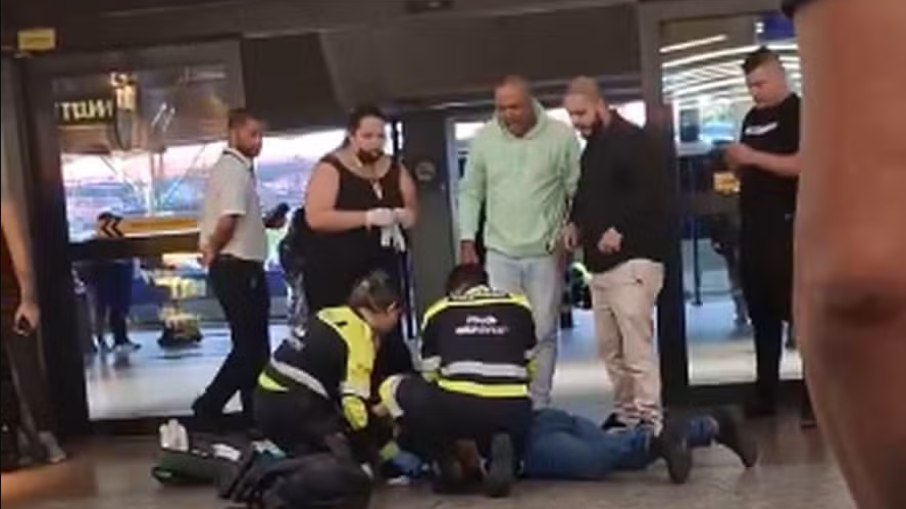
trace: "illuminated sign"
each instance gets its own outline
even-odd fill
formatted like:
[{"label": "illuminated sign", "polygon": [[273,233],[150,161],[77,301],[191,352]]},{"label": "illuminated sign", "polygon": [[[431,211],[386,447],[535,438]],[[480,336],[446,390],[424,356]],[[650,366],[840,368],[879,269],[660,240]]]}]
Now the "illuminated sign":
[{"label": "illuminated sign", "polygon": [[52,50],[56,48],[56,33],[54,29],[50,28],[35,28],[33,29],[20,30],[17,34],[18,50],[23,51],[36,52]]},{"label": "illuminated sign", "polygon": [[96,124],[104,124],[112,122],[116,116],[116,106],[113,97],[100,97],[96,98],[81,99],[68,101],[58,101],[55,105],[58,125],[64,126],[73,125]]}]

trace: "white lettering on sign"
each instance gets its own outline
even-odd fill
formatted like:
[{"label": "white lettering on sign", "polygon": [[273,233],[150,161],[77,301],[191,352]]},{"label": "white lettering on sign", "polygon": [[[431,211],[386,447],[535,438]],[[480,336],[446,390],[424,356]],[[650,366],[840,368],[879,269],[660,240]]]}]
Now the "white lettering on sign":
[{"label": "white lettering on sign", "polygon": [[115,116],[115,106],[112,98],[100,98],[76,101],[63,101],[56,103],[58,117],[59,123],[64,124],[95,123],[105,123],[111,121]]}]

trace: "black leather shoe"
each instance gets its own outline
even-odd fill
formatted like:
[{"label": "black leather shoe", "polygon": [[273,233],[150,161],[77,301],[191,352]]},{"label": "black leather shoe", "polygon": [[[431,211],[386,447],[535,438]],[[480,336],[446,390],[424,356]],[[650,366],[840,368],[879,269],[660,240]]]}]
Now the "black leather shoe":
[{"label": "black leather shoe", "polygon": [[692,452],[689,448],[689,444],[686,440],[689,424],[683,419],[672,419],[664,423],[664,428],[659,435],[653,438],[651,442],[651,452],[655,457],[662,458],[667,462],[667,471],[670,475],[670,480],[675,484],[685,484],[692,472]]},{"label": "black leather shoe", "polygon": [[499,434],[494,436],[491,447],[491,453],[490,466],[484,480],[484,489],[487,496],[493,498],[503,498],[509,495],[515,480],[515,454],[510,435]]},{"label": "black leather shoe", "polygon": [[653,455],[663,459],[667,462],[669,477],[674,484],[683,484],[688,480],[692,467],[692,455],[687,441],[688,423],[682,419],[674,419],[666,421],[660,434],[652,439],[651,447]]}]

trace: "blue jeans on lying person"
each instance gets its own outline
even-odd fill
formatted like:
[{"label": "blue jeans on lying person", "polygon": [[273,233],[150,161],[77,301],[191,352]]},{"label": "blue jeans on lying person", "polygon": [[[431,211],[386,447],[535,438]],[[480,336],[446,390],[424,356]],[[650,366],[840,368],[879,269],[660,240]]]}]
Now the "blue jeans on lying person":
[{"label": "blue jeans on lying person", "polygon": [[[649,449],[653,436],[650,430],[642,427],[604,432],[596,422],[558,410],[547,409],[535,412],[524,456],[524,473],[527,478],[570,480],[601,480],[614,471],[637,470],[644,469],[656,459]],[[718,432],[717,423],[712,419],[706,417],[690,419],[687,439],[690,447],[705,447],[712,444]]]}]

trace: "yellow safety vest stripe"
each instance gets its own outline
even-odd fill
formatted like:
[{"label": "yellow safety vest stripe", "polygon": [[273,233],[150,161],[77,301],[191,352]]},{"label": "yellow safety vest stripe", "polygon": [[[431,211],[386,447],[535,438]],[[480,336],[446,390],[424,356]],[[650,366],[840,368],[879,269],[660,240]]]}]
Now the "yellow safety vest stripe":
[{"label": "yellow safety vest stripe", "polygon": [[263,372],[259,375],[258,382],[258,386],[267,391],[276,392],[288,392],[289,389],[280,384],[267,375],[267,374]]},{"label": "yellow safety vest stripe", "polygon": [[324,310],[318,315],[324,323],[328,324],[346,344],[347,350],[347,361],[345,374],[341,385],[343,394],[354,394],[366,400],[370,395],[371,385],[371,379],[375,358],[375,349],[372,337],[374,333],[369,325],[350,309],[344,307]]},{"label": "yellow safety vest stripe", "polygon": [[528,386],[524,384],[501,384],[495,385],[464,381],[457,381],[445,379],[440,379],[437,383],[440,388],[447,391],[484,398],[519,398],[528,396]]}]

